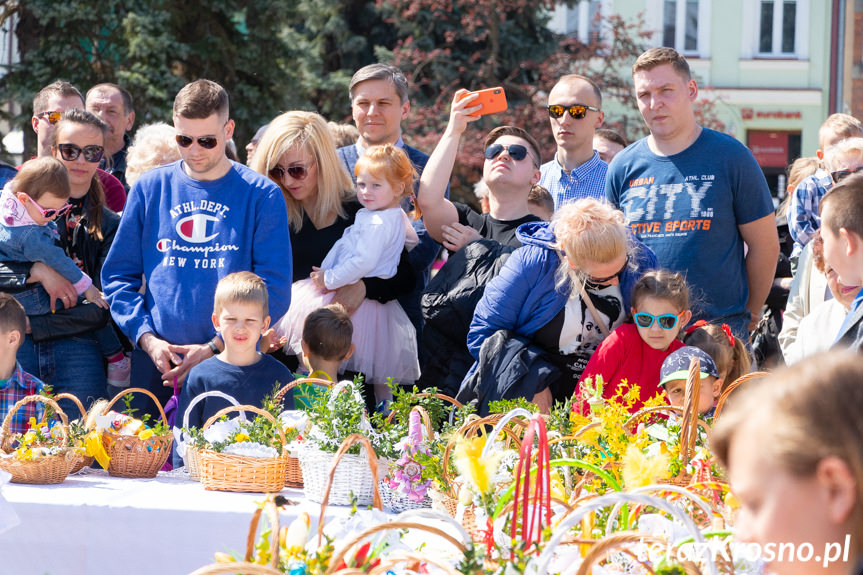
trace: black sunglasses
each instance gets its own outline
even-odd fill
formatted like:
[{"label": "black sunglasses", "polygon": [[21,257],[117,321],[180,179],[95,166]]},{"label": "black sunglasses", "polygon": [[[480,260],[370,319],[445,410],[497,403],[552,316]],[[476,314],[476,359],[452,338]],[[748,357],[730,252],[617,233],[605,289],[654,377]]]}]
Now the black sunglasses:
[{"label": "black sunglasses", "polygon": [[588,110],[597,112],[601,112],[600,109],[592,106],[581,104],[570,105],[572,106],[554,105],[546,106],[550,117],[557,119],[561,118],[566,111],[575,119],[584,119]]},{"label": "black sunglasses", "polygon": [[831,176],[834,182],[838,183],[848,177],[863,170],[863,166],[862,166],[850,171],[848,170],[839,170],[831,172]]},{"label": "black sunglasses", "polygon": [[95,145],[86,146],[82,148],[74,144],[68,143],[64,143],[57,146],[63,159],[67,161],[75,161],[82,153],[86,162],[93,163],[97,163],[102,159],[104,152],[103,146]]},{"label": "black sunglasses", "polygon": [[37,115],[37,118],[43,119],[47,119],[50,124],[55,125],[59,122],[62,117],[62,112],[58,111],[47,111],[41,113]]},{"label": "black sunglasses", "polygon": [[187,148],[191,146],[196,139],[199,146],[205,149],[214,149],[218,144],[218,140],[216,136],[209,136],[194,138],[178,134],[176,137],[176,141],[179,146],[183,148]]},{"label": "black sunglasses", "polygon": [[496,143],[491,145],[485,150],[484,157],[489,160],[492,160],[496,158],[505,150],[512,159],[516,161],[522,161],[527,155],[527,148],[522,145],[516,144],[505,146]]},{"label": "black sunglasses", "polygon": [[630,262],[630,256],[627,254],[623,265],[619,271],[607,277],[599,278],[595,278],[591,276],[585,276],[584,280],[586,287],[595,288],[605,285],[610,281],[620,276],[627,268]]},{"label": "black sunglasses", "polygon": [[309,174],[309,167],[301,165],[296,165],[285,168],[277,165],[269,170],[269,175],[274,179],[281,182],[284,178],[285,174],[289,175],[292,179],[299,180],[304,180]]}]

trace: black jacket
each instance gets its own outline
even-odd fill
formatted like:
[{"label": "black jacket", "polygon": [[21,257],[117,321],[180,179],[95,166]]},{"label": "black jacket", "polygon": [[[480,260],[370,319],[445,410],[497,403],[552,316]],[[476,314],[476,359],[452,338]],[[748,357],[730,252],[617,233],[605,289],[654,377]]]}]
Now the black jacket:
[{"label": "black jacket", "polygon": [[484,341],[480,350],[477,369],[463,383],[456,397],[462,403],[478,400],[478,412],[481,417],[489,414],[489,402],[523,397],[530,401],[538,392],[554,384],[562,375],[560,369],[545,358],[545,350],[531,343],[530,339],[507,330],[499,330]]},{"label": "black jacket", "polygon": [[486,284],[497,275],[509,256],[517,248],[503,245],[493,240],[481,239],[469,244],[454,254],[428,284],[422,296],[422,311],[425,324],[422,334],[422,343],[425,350],[420,386],[424,388],[435,386],[443,393],[454,395],[458,390],[462,380],[475,361],[467,349],[466,340],[476,305],[482,297]]}]

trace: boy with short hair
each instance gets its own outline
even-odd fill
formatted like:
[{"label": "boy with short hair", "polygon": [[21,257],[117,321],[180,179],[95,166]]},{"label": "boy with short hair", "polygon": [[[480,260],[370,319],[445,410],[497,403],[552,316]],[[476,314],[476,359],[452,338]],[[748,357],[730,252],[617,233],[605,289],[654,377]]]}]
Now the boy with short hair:
[{"label": "boy with short hair", "polygon": [[[823,242],[823,255],[826,265],[836,271],[842,284],[849,286],[863,285],[863,173],[850,176],[834,187],[823,199],[820,204],[821,226],[820,231]],[[834,347],[845,347],[859,352],[863,343],[863,289],[855,299],[834,343]]]},{"label": "boy with short hair", "polygon": [[[217,283],[212,323],[224,342],[224,351],[193,367],[182,390],[178,407],[179,418],[184,416],[192,399],[201,393],[217,390],[233,397],[241,404],[260,406],[264,397],[273,391],[276,382],[282,386],[293,380],[290,371],[275,359],[258,351],[258,341],[269,326],[270,321],[267,290],[264,281],[251,271],[231,273]],[[206,420],[227,405],[223,399],[212,397],[195,404],[189,415],[189,427],[201,427]],[[285,398],[285,409],[293,409],[293,394],[289,391]]]},{"label": "boy with short hair", "polygon": [[[26,331],[26,317],[23,307],[12,295],[0,291],[0,422],[4,419],[9,411],[16,402],[28,396],[42,393],[44,386],[42,381],[23,370],[16,359],[17,351],[24,339]],[[12,418],[10,429],[12,434],[22,434],[26,432],[30,416],[40,420],[43,412],[42,403],[34,402],[24,406],[17,411]]]},{"label": "boy with short hair", "polygon": [[542,186],[537,184],[532,187],[528,197],[528,208],[531,214],[545,221],[551,221],[554,214],[554,200],[548,190]]},{"label": "boy with short hair", "polygon": [[715,402],[721,393],[722,383],[715,363],[709,354],[699,348],[692,346],[684,346],[671,354],[664,360],[661,369],[660,387],[664,389],[667,398],[671,406],[682,407],[684,402],[686,385],[689,373],[690,362],[694,358],[698,358],[700,366],[700,378],[701,384],[698,408],[699,415],[712,417],[715,406]]},{"label": "boy with short hair", "polygon": [[815,152],[822,165],[814,174],[801,181],[791,195],[788,211],[788,222],[789,232],[795,243],[791,256],[793,267],[796,271],[796,263],[803,248],[810,241],[821,224],[818,216],[820,201],[835,183],[830,175],[829,158],[825,158],[825,153],[832,147],[846,139],[863,137],[863,124],[851,115],[836,113],[828,117],[819,129],[819,149]]},{"label": "boy with short hair", "polygon": [[339,371],[340,364],[351,357],[354,351],[354,345],[352,344],[353,326],[349,315],[341,304],[330,304],[314,311],[307,316],[304,323],[302,340],[301,344],[305,363],[310,373],[310,377],[318,377],[332,381],[336,381]]}]

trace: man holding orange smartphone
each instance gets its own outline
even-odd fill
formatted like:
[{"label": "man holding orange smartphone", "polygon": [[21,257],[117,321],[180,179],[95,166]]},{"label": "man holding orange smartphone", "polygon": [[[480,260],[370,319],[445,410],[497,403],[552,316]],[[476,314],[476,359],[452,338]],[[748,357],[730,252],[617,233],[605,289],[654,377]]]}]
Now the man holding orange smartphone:
[{"label": "man holding orange smartphone", "polygon": [[604,189],[607,165],[593,148],[593,140],[596,129],[602,125],[604,117],[601,91],[597,84],[584,76],[572,74],[561,77],[549,93],[547,109],[553,134],[557,145],[555,157],[541,167],[541,185],[550,192],[554,200],[556,210],[568,203],[587,197],[605,201]]}]

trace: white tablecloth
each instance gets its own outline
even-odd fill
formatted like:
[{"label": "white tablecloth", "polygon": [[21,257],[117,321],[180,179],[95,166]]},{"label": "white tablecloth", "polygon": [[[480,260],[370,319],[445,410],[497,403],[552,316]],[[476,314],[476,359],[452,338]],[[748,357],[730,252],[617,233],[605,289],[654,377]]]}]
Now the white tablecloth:
[{"label": "white tablecloth", "polygon": [[[213,562],[213,553],[217,551],[244,553],[247,531],[258,500],[262,501],[265,495],[206,491],[200,484],[180,475],[163,473],[151,480],[112,478],[105,471],[88,470],[66,479],[61,485],[41,486],[9,484],[3,487],[2,494],[20,518],[21,524],[0,535],[0,575],[138,575],[182,575]],[[279,519],[286,526],[303,511],[308,512],[315,530],[321,506],[303,500],[302,490],[284,489],[282,495],[300,504],[286,507]],[[328,507],[327,520],[349,515],[347,507]]]}]

